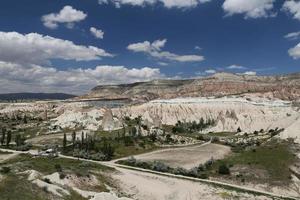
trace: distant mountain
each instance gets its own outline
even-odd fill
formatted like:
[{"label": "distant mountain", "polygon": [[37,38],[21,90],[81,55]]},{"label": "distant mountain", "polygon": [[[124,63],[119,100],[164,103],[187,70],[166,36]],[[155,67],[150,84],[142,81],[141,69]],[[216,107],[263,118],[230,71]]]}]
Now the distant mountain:
[{"label": "distant mountain", "polygon": [[148,82],[143,82],[131,84],[111,85],[104,85],[98,86],[92,89],[89,94],[81,97],[84,98],[128,98],[134,100],[149,100],[161,98],[193,97],[222,96],[244,94],[248,94],[250,93],[271,98],[277,98],[285,100],[300,100],[300,73],[275,76],[258,76],[224,73],[218,73],[211,76],[197,79],[187,80],[156,80]]},{"label": "distant mountain", "polygon": [[8,93],[6,94],[0,94],[0,101],[4,101],[19,100],[63,100],[73,98],[77,96],[69,94],[61,93]]}]

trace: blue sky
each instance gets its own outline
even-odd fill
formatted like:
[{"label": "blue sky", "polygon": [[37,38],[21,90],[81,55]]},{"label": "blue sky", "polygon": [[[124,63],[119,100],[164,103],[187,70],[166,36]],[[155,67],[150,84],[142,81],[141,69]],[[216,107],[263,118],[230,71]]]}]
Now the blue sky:
[{"label": "blue sky", "polygon": [[[167,4],[165,0],[92,0],[3,0],[0,9],[0,30],[2,34],[0,38],[0,66],[1,82],[0,93],[26,91],[46,91],[53,92],[61,91],[75,93],[84,93],[96,84],[110,84],[148,80],[158,78],[191,77],[208,75],[220,71],[266,75],[299,72],[300,47],[296,47],[300,40],[300,1],[266,0],[214,0],[168,1],[173,4]],[[59,45],[66,41],[74,43],[72,48],[64,46],[58,49],[53,50],[53,44],[44,44],[45,36],[50,36]],[[32,33],[36,33],[40,37],[38,45],[27,37]],[[96,28],[99,32],[98,38],[90,32],[91,27]],[[99,53],[87,48],[90,46],[106,51]],[[64,82],[57,79],[66,76],[70,79]],[[43,80],[32,81],[41,75]],[[77,55],[84,55],[88,56],[77,59]],[[19,38],[23,42],[17,43],[15,37]],[[79,45],[83,48],[74,53]],[[11,37],[12,32],[16,32],[17,36]],[[116,75],[110,76],[107,71]],[[63,11],[64,6],[70,8]],[[67,54],[61,56],[61,52]],[[29,74],[27,78],[24,74]]]}]

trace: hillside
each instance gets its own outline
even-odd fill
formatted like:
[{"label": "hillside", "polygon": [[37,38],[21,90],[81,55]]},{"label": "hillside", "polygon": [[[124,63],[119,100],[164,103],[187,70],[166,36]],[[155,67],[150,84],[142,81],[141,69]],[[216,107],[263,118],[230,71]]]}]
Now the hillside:
[{"label": "hillside", "polygon": [[161,98],[195,97],[220,96],[249,93],[264,97],[273,98],[278,98],[284,100],[298,100],[300,97],[300,73],[277,76],[254,76],[225,73],[217,73],[217,74],[204,78],[185,80],[153,80],[155,81],[118,85],[103,85],[93,88],[90,93],[83,97],[88,98],[92,98],[96,97],[103,98],[130,98],[134,100],[144,100],[146,101]]},{"label": "hillside", "polygon": [[69,94],[61,93],[10,93],[6,94],[0,94],[0,101],[4,101],[19,100],[63,100],[76,97],[77,96]]}]

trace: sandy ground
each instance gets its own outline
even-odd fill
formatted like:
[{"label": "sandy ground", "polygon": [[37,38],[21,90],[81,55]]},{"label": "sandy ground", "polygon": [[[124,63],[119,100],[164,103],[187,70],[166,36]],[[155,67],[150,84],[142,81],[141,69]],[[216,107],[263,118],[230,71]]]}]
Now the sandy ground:
[{"label": "sandy ground", "polygon": [[203,145],[188,146],[190,147],[177,148],[161,150],[145,154],[140,154],[142,155],[135,156],[136,159],[146,161],[159,161],[163,162],[172,167],[182,167],[188,169],[192,168],[204,163],[210,159],[221,159],[226,155],[230,153],[230,147],[222,145],[214,144],[211,143]]},{"label": "sandy ground", "polygon": [[234,191],[228,191],[224,189],[215,187],[197,182],[168,177],[160,176],[153,174],[135,171],[119,168],[119,172],[112,175],[113,179],[117,180],[118,183],[121,190],[131,196],[131,198],[141,200],[192,200],[205,200],[234,199],[238,197],[237,199],[244,200],[264,200],[271,199],[263,196],[254,196],[249,194],[243,193],[238,193]]},{"label": "sandy ground", "polygon": [[18,154],[14,153],[9,153],[11,154],[0,154],[0,163],[5,161],[6,160],[10,159],[16,156]]}]

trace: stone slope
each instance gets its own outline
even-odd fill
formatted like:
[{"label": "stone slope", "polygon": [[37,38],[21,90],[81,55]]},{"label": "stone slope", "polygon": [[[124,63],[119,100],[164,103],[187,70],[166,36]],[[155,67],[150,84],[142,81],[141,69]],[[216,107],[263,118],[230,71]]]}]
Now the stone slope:
[{"label": "stone slope", "polygon": [[129,98],[135,100],[142,100],[146,101],[155,99],[164,98],[193,97],[223,96],[237,94],[255,94],[259,96],[266,96],[270,98],[277,98],[285,100],[291,100],[295,101],[300,99],[300,73],[277,76],[254,76],[225,73],[217,73],[217,74],[204,78],[187,80],[158,80],[147,82],[120,85],[98,86],[92,89],[90,93],[83,98],[91,98],[95,97],[104,98]]},{"label": "stone slope", "polygon": [[141,105],[131,106],[113,110],[114,115],[121,117],[127,116],[134,117],[140,116],[144,119],[158,127],[160,124],[175,125],[179,120],[185,122],[198,121],[202,118],[206,120],[211,119],[217,120],[217,125],[209,130],[218,132],[224,131],[235,132],[240,127],[245,132],[251,132],[258,131],[262,129],[266,130],[278,128],[285,128],[286,130],[284,134],[285,138],[290,137],[298,137],[300,142],[300,135],[297,129],[291,127],[299,127],[300,119],[300,113],[296,108],[292,107],[290,103],[285,101],[269,101],[265,99],[258,98],[253,100],[238,97],[236,98],[225,98],[186,98],[166,100],[155,100]]}]

